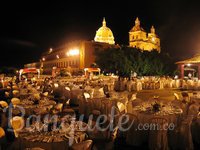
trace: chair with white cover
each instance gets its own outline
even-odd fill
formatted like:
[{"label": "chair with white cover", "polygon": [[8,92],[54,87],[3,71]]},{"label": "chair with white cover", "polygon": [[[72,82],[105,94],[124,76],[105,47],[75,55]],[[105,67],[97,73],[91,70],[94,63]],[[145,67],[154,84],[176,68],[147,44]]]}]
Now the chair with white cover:
[{"label": "chair with white cover", "polygon": [[125,106],[122,102],[117,102],[117,107],[119,110],[120,114],[124,112],[125,112],[126,107]]},{"label": "chair with white cover", "polygon": [[71,146],[71,150],[91,150],[92,148],[93,141],[91,140],[87,140],[79,143],[74,144]]},{"label": "chair with white cover", "polygon": [[105,96],[104,92],[103,87],[99,88],[97,87],[94,88],[93,98],[100,98],[105,97]]},{"label": "chair with white cover", "polygon": [[70,97],[71,101],[70,99],[70,105],[77,106],[79,105],[79,96],[82,96],[83,92],[83,90],[79,88],[72,88],[70,92],[71,92],[71,99]]},{"label": "chair with white cover", "polygon": [[94,142],[96,141],[100,141],[104,142],[110,138],[110,133],[108,128],[107,127],[106,129],[107,125],[109,125],[109,121],[107,120],[103,123],[105,124],[101,124],[101,128],[104,130],[99,130],[99,124],[91,119],[92,118],[89,118],[88,123],[88,127],[87,134],[89,138],[90,139],[94,141]]},{"label": "chair with white cover", "polygon": [[118,80],[117,79],[114,83],[114,90],[116,91],[120,91],[120,81]]},{"label": "chair with white cover", "polygon": [[142,89],[142,83],[140,82],[136,82],[136,91],[141,91]]},{"label": "chair with white cover", "polygon": [[89,93],[88,92],[84,92],[83,94],[85,99],[87,99],[91,97]]},{"label": "chair with white cover", "polygon": [[195,104],[192,104],[189,106],[188,113],[189,116],[194,116],[192,117],[196,119],[198,115],[199,111],[200,108],[198,104],[194,103]]},{"label": "chair with white cover", "polygon": [[8,106],[7,102],[3,101],[0,101],[0,104],[2,108],[7,108]]},{"label": "chair with white cover", "polygon": [[187,116],[186,119],[185,117],[183,121],[182,119],[181,125],[178,127],[177,132],[177,143],[174,144],[177,144],[172,147],[176,147],[176,149],[181,149],[192,150],[194,149],[193,144],[192,136],[191,131],[191,125],[193,118],[192,116]]},{"label": "chair with white cover", "polygon": [[140,105],[143,101],[141,99],[137,98],[135,99],[136,100],[128,101],[126,105],[127,113],[133,113],[134,110],[133,109],[134,107]]},{"label": "chair with white cover", "polygon": [[101,124],[101,129],[99,129],[98,124],[95,124],[97,123],[91,120],[89,120],[88,127],[92,129],[89,129],[87,132],[87,133],[89,137],[89,139],[91,139],[93,140],[95,144],[94,144],[96,149],[104,149],[109,150],[113,149],[114,145],[114,142],[117,136],[118,131],[118,127],[116,127],[112,130],[109,128],[108,127],[110,124],[110,120],[106,120],[102,121],[105,123]]},{"label": "chair with white cover", "polygon": [[164,84],[162,80],[160,80],[159,83],[159,89],[164,89]]},{"label": "chair with white cover", "polygon": [[126,87],[128,92],[131,92],[132,90],[132,81],[127,81],[127,85],[126,83],[127,86]]},{"label": "chair with white cover", "polygon": [[12,87],[13,90],[18,90],[19,88],[15,85],[13,86]]},{"label": "chair with white cover", "polygon": [[93,114],[94,119],[96,119],[100,116],[98,115],[101,115],[101,102],[102,98],[93,98],[93,100],[92,98],[90,102],[91,102],[92,113],[91,111],[92,116]]},{"label": "chair with white cover", "polygon": [[129,93],[127,97],[128,97],[128,101],[131,101],[136,99],[137,97],[137,93],[133,92]]},{"label": "chair with white cover", "polygon": [[102,114],[105,114],[107,116],[109,116],[110,112],[111,114],[112,105],[113,107],[112,101],[108,100],[105,99],[105,101],[103,98],[101,106],[101,110]]},{"label": "chair with white cover", "polygon": [[128,101],[126,104],[126,112],[128,113],[132,113],[133,110],[132,101]]},{"label": "chair with white cover", "polygon": [[6,91],[5,93],[5,97],[8,98],[10,95],[10,93]]},{"label": "chair with white cover", "polygon": [[149,134],[149,139],[148,143],[149,147],[150,150],[166,150],[170,149],[168,147],[168,138],[167,134],[168,130],[165,130],[165,129],[168,124],[168,120],[164,118],[158,117],[153,117],[155,118],[151,118],[150,120],[151,126],[152,124],[155,128],[154,130],[150,129]]},{"label": "chair with white cover", "polygon": [[124,131],[119,130],[121,131],[120,132],[122,135],[123,136],[126,138],[126,143],[129,145],[136,146],[140,146],[143,142],[142,132],[138,130],[137,130],[139,122],[139,120],[137,116],[133,114],[129,113],[128,113],[123,116],[128,117],[128,122],[125,124],[123,126]]},{"label": "chair with white cover", "polygon": [[115,127],[118,126],[119,120],[122,115],[125,114],[126,110],[126,106],[121,102],[117,102],[116,106],[112,107],[111,111],[114,111],[110,113],[114,113],[113,116],[114,114],[113,118],[114,119],[109,121],[113,121]]},{"label": "chair with white cover", "polygon": [[175,88],[180,88],[180,80],[175,80]]},{"label": "chair with white cover", "polygon": [[120,86],[119,90],[122,91],[124,91],[126,88],[126,80],[124,79],[123,78],[121,82],[120,80]]},{"label": "chair with white cover", "polygon": [[180,96],[176,93],[174,93],[175,99],[176,100],[180,100]]},{"label": "chair with white cover", "polygon": [[182,88],[184,89],[188,89],[189,87],[188,88],[188,84],[184,79],[182,83]]},{"label": "chair with white cover", "polygon": [[20,93],[18,90],[13,90],[12,93],[13,93],[13,97],[18,97]]},{"label": "chair with white cover", "polygon": [[13,98],[12,97],[11,102],[13,104],[14,108],[15,106],[20,104],[20,99],[18,98]]},{"label": "chair with white cover", "polygon": [[191,132],[192,130],[192,138],[195,143],[199,145],[200,145],[200,133],[199,135],[200,131],[200,111],[197,116],[196,121],[195,119],[192,123]]},{"label": "chair with white cover", "polygon": [[84,92],[83,95],[83,97],[81,97],[81,102],[80,100],[81,103],[79,105],[80,114],[84,114],[86,118],[88,118],[92,111],[92,100],[91,96],[88,92]]},{"label": "chair with white cover", "polygon": [[[86,86],[83,93],[87,93],[89,94],[89,98],[93,98],[94,90],[95,89],[89,86]],[[84,95],[85,95],[86,94],[84,94]]]},{"label": "chair with white cover", "polygon": [[17,116],[13,117],[10,121],[10,123],[14,131],[16,137],[18,137],[18,132],[23,129],[24,125],[24,118]]}]

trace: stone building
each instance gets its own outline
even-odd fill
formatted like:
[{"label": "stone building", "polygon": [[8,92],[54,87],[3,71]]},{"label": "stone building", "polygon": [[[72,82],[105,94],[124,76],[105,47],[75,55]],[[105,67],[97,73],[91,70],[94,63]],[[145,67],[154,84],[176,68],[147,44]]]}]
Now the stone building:
[{"label": "stone building", "polygon": [[150,33],[148,33],[141,27],[139,18],[136,18],[134,27],[130,30],[129,35],[129,46],[137,48],[143,51],[147,51],[158,50],[156,51],[160,52],[160,40],[158,36],[156,35],[154,26],[151,27]]}]

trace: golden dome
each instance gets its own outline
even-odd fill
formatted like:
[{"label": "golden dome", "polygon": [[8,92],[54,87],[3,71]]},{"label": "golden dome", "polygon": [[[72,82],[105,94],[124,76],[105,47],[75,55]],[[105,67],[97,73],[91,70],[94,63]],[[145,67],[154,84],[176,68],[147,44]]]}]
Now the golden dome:
[{"label": "golden dome", "polygon": [[110,44],[115,44],[114,37],[112,31],[111,32],[110,28],[107,27],[106,24],[105,18],[104,18],[102,23],[102,27],[100,27],[97,31],[95,36],[94,41],[98,42],[102,42]]}]

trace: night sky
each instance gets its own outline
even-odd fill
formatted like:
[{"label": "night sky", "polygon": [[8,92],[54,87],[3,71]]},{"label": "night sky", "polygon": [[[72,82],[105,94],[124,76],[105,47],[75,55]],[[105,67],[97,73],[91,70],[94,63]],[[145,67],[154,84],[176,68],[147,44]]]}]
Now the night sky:
[{"label": "night sky", "polygon": [[24,63],[38,61],[42,53],[49,50],[50,47],[55,48],[62,46],[63,44],[73,40],[93,40],[97,29],[101,26],[103,17],[106,17],[107,25],[113,32],[116,43],[121,44],[128,45],[128,32],[133,27],[135,19],[138,16],[141,22],[141,26],[149,33],[151,25],[154,25],[161,40],[161,50],[169,53],[177,60],[188,58],[200,52],[200,4],[198,4],[198,0],[194,1],[190,0],[153,0],[147,1],[137,0],[106,0],[92,1],[82,0],[81,2],[76,0],[71,1],[67,0],[63,1],[56,0],[48,1],[43,0],[37,1],[28,0],[24,1],[16,0],[18,1],[8,1],[0,4],[0,49],[1,53],[0,58],[0,67],[5,66],[22,67]]}]

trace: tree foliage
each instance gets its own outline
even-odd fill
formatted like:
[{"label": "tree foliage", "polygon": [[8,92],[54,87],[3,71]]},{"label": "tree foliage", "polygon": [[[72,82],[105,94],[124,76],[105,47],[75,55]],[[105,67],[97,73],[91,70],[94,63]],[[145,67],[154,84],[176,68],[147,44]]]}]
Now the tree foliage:
[{"label": "tree foliage", "polygon": [[169,54],[163,52],[159,53],[156,50],[151,52],[146,51],[142,52],[139,50],[135,48],[125,47],[127,46],[123,46],[119,48],[111,48],[104,50],[96,50],[95,55],[96,53],[96,62],[99,67],[106,72],[116,73],[120,76],[125,77],[130,76],[131,72],[135,72],[139,75],[146,75],[150,76],[161,75],[172,75],[172,74],[174,70],[174,63],[172,59],[169,55]]}]

